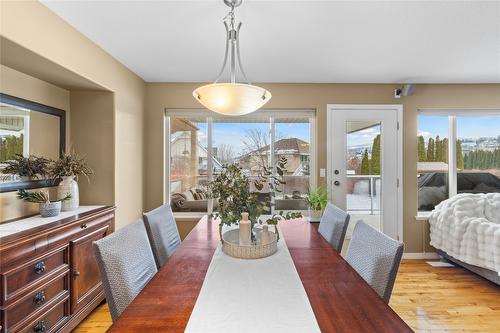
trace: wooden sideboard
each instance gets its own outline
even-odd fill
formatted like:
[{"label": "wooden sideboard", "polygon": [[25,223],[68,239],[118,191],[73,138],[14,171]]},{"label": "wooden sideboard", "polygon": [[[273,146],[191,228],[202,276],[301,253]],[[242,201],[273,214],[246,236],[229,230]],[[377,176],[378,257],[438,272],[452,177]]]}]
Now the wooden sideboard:
[{"label": "wooden sideboard", "polygon": [[[69,332],[80,322],[98,305],[105,299],[99,272],[93,251],[92,242],[105,236],[114,230],[114,206],[98,206],[86,211],[83,209],[73,214],[66,213],[58,219],[52,220],[14,232],[3,234],[0,239],[0,324],[2,333],[27,332]],[[22,224],[23,219],[0,225],[4,230],[11,225],[14,229],[15,223]]]}]

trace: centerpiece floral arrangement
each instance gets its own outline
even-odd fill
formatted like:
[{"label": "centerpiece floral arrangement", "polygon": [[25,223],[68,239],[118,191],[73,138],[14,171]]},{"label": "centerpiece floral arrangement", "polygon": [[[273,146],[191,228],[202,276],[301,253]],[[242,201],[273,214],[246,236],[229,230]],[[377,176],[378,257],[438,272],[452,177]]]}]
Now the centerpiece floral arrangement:
[{"label": "centerpiece floral arrangement", "polygon": [[[260,219],[262,214],[270,214],[274,205],[274,199],[277,193],[283,192],[279,188],[286,183],[283,177],[287,162],[286,158],[282,157],[276,164],[276,175],[273,175],[271,167],[262,166],[262,169],[254,179],[250,179],[242,170],[239,166],[232,164],[224,165],[221,171],[216,173],[216,175],[208,185],[208,191],[209,197],[217,201],[219,208],[217,212],[211,214],[211,218],[220,218],[219,231],[222,240],[222,227],[225,225],[229,226],[234,224],[238,224],[242,213],[247,211],[251,225],[252,230],[256,223],[261,224],[265,222],[270,225],[276,225],[281,220],[303,217],[300,212],[289,212],[285,214],[281,211],[273,215],[264,221]],[[259,191],[262,191],[267,184],[270,190],[270,194],[263,199],[259,197]],[[278,229],[274,228],[278,238],[279,239]],[[252,184],[255,190],[250,189]]]}]

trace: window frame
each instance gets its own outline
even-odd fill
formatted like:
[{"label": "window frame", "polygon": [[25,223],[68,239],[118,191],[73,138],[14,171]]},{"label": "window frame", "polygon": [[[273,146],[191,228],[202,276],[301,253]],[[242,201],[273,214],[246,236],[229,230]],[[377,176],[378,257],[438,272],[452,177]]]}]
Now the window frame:
[{"label": "window frame", "polygon": [[[462,109],[444,108],[442,109],[417,109],[417,139],[418,137],[419,116],[446,116],[448,119],[448,199],[458,194],[457,185],[457,158],[456,154],[457,128],[457,117],[477,117],[500,116],[500,109]],[[429,212],[423,211],[418,210],[418,192],[417,194],[417,214],[421,215]],[[417,187],[417,193],[418,191],[418,185]]]},{"label": "window frame", "polygon": [[[171,183],[170,172],[171,166],[170,143],[171,117],[205,117],[207,126],[207,176],[210,181],[213,177],[213,165],[212,161],[213,145],[213,139],[212,141],[214,119],[230,119],[250,117],[269,121],[270,129],[269,139],[270,151],[274,152],[276,132],[275,119],[280,118],[308,118],[310,138],[309,147],[309,170],[310,168],[309,183],[311,188],[317,187],[316,176],[316,164],[316,109],[261,109],[245,116],[229,116],[218,114],[207,109],[199,108],[164,108],[163,139],[163,203],[171,203]],[[208,214],[212,213],[210,206],[208,212],[174,212],[174,216],[187,220],[196,218],[200,218]],[[271,152],[270,161],[274,175],[276,173],[275,166],[275,154]],[[272,207],[272,213],[274,213],[274,207]]]}]

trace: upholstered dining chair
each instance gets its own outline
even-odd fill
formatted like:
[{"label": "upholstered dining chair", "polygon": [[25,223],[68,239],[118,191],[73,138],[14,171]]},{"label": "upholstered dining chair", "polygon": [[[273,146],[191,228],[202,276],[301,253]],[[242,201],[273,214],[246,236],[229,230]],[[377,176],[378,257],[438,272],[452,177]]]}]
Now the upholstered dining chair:
[{"label": "upholstered dining chair", "polygon": [[389,303],[394,284],[402,256],[404,247],[403,243],[395,240],[387,236],[360,220],[355,226],[346,256],[347,261],[358,273],[379,295],[386,303]]},{"label": "upholstered dining chair", "polygon": [[319,233],[326,239],[337,252],[341,252],[346,233],[350,218],[350,215],[344,211],[330,203],[328,203],[326,207],[320,222],[318,229]]},{"label": "upholstered dining chair", "polygon": [[141,219],[93,243],[94,250],[111,316],[114,322],[137,295],[156,273],[157,269],[151,248],[145,228],[144,223]]},{"label": "upholstered dining chair", "polygon": [[143,213],[144,221],[155,259],[158,268],[162,267],[168,259],[175,251],[181,242],[179,232],[171,208],[169,204],[165,204],[149,212]]}]

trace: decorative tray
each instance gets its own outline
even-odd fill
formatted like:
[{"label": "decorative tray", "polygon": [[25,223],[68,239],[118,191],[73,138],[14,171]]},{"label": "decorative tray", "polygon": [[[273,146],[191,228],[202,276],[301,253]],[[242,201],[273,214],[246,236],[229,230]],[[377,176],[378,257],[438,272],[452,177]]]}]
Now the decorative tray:
[{"label": "decorative tray", "polygon": [[277,251],[277,234],[269,230],[270,242],[266,244],[262,244],[261,239],[261,229],[254,228],[254,233],[256,241],[250,245],[239,245],[239,229],[235,229],[227,231],[222,235],[223,252],[232,257],[246,259],[256,259],[270,256]]}]

